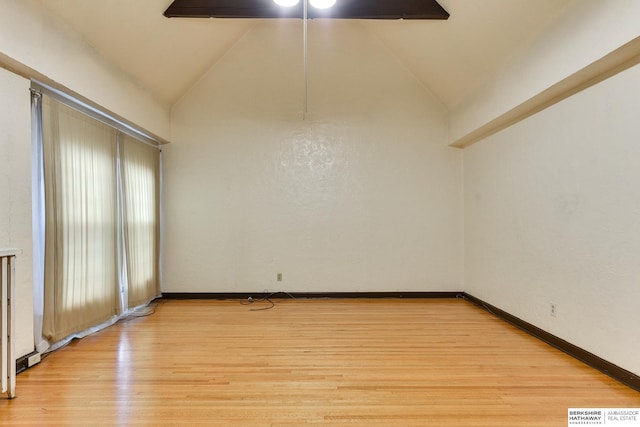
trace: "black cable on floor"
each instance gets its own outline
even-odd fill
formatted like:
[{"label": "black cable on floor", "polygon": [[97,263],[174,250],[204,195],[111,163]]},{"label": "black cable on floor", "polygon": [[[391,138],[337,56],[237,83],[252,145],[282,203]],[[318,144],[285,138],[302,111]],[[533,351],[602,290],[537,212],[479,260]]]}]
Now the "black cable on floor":
[{"label": "black cable on floor", "polygon": [[251,296],[247,299],[240,300],[240,305],[251,305],[255,303],[267,302],[271,305],[267,307],[257,308],[252,308],[248,311],[262,311],[269,310],[275,307],[275,302],[271,299],[278,295],[283,294],[291,299],[295,299],[295,297],[289,293],[284,291],[277,291],[279,292],[274,292],[267,295],[263,297],[258,299],[253,299]]}]

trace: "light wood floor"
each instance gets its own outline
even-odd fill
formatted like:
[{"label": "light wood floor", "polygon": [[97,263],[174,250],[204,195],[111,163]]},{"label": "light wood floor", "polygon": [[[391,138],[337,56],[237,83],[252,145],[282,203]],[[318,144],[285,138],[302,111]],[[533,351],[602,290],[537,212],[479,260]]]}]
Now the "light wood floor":
[{"label": "light wood floor", "polygon": [[518,330],[464,300],[385,300],[284,300],[268,311],[247,311],[252,307],[229,301],[167,301],[159,305],[154,315],[126,321],[65,347],[18,376],[16,400],[0,399],[0,424],[29,425],[154,425],[287,426],[320,425],[343,426],[566,426],[568,407],[640,407],[640,394]]}]

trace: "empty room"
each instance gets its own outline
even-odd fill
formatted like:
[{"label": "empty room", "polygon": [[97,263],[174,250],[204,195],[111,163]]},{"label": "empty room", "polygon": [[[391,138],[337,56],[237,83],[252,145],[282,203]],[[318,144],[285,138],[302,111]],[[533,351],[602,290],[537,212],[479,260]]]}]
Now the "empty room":
[{"label": "empty room", "polygon": [[1,425],[434,426],[495,426],[640,425],[640,1],[627,0],[0,0],[0,254],[2,350]]}]

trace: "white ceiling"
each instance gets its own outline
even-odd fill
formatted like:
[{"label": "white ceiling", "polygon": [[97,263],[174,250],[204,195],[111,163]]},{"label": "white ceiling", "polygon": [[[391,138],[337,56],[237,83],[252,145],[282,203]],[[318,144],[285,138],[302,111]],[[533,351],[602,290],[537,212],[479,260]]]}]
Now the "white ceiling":
[{"label": "white ceiling", "polygon": [[[454,108],[476,89],[511,56],[539,34],[548,24],[568,11],[574,0],[438,0],[452,16],[446,21],[356,21],[388,47],[424,85],[450,109]],[[257,22],[251,20],[191,19],[165,18],[162,14],[172,0],[39,0],[42,6],[55,14],[83,36],[97,51],[168,105],[172,105],[246,33]]]}]

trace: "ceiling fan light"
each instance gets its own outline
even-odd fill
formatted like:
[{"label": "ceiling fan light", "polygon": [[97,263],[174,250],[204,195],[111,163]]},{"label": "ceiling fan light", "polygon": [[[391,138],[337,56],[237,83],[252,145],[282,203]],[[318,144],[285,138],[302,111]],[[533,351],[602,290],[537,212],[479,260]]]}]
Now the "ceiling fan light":
[{"label": "ceiling fan light", "polygon": [[314,7],[320,9],[324,9],[332,7],[336,2],[336,0],[309,0],[310,4]]},{"label": "ceiling fan light", "polygon": [[290,7],[294,6],[299,3],[299,0],[272,0],[278,5],[284,7]]}]

